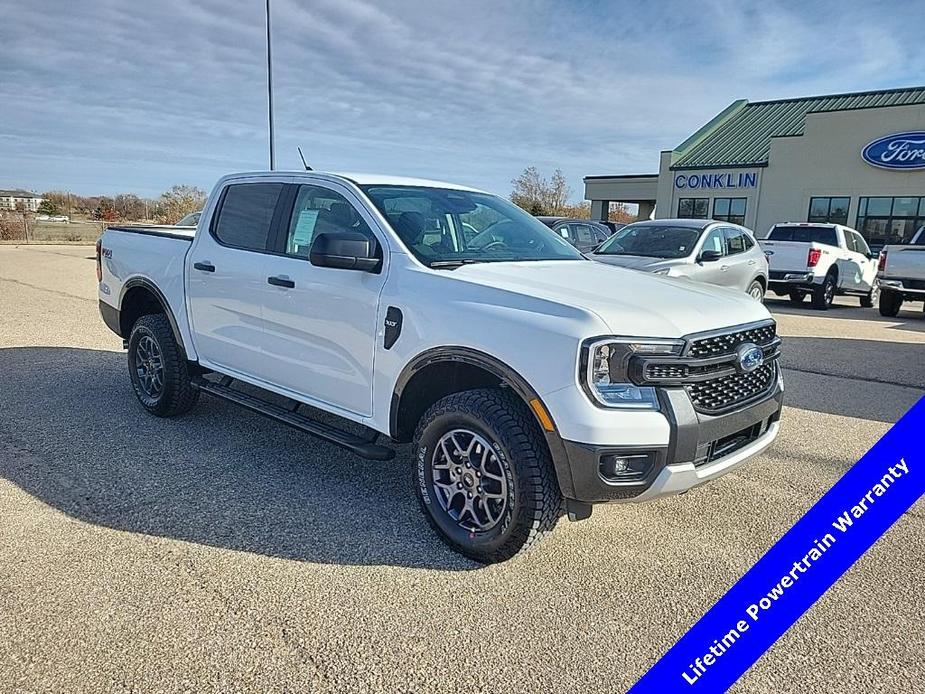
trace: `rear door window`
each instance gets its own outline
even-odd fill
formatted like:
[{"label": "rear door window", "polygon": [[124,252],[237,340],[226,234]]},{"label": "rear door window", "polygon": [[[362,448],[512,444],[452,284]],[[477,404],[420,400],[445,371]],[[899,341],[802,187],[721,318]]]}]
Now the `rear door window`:
[{"label": "rear door window", "polygon": [[727,255],[734,255],[744,252],[746,248],[745,234],[741,230],[734,228],[728,227],[724,229],[726,240]]},{"label": "rear door window", "polygon": [[221,207],[212,233],[221,244],[237,248],[266,252],[271,225],[278,200],[283,189],[283,183],[243,183],[230,185],[226,189]]}]

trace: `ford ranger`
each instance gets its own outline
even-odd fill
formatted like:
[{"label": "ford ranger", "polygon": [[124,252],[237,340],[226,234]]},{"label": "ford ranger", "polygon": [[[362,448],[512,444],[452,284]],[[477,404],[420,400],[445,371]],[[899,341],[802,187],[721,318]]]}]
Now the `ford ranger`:
[{"label": "ford ranger", "polygon": [[172,227],[109,227],[97,245],[100,309],[104,322],[124,340],[131,384],[142,406],[161,418],[187,412],[205,392],[377,461],[393,459],[392,443],[412,443],[413,487],[427,520],[451,547],[483,563],[507,560],[550,531],[564,514],[574,521],[589,517],[593,503],[649,500],[680,493],[731,471],[766,448],[778,433],[783,388],[775,323],[763,306],[742,293],[594,263],[537,220],[502,198],[461,186],[397,177],[267,172],[226,176],[213,189],[196,230]]},{"label": "ford ranger", "polygon": [[881,289],[879,308],[881,315],[891,317],[898,315],[904,301],[925,301],[925,227],[922,227],[906,245],[890,245],[883,248],[879,256],[878,277]]},{"label": "ford ranger", "polygon": [[861,305],[872,308],[878,301],[879,286],[876,281],[877,261],[864,239],[857,231],[837,224],[819,223],[781,223],[772,227],[767,238],[758,242],[768,259],[770,270],[770,289],[780,296],[788,295],[792,303],[800,305],[809,294],[812,307],[819,310],[828,310],[837,294],[859,296]]}]

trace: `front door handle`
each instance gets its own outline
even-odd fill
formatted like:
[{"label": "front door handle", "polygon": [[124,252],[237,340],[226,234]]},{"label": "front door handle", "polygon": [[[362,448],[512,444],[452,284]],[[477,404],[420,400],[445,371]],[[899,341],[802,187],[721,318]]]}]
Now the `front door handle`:
[{"label": "front door handle", "polygon": [[272,276],[267,278],[267,282],[272,285],[287,288],[295,288],[295,282],[285,277],[276,276]]},{"label": "front door handle", "polygon": [[215,272],[216,269],[214,265],[207,261],[202,262],[195,262],[193,267],[198,270],[208,272]]},{"label": "front door handle", "polygon": [[729,267],[728,265],[722,265],[720,269],[721,269],[722,272],[724,272],[728,271]]}]

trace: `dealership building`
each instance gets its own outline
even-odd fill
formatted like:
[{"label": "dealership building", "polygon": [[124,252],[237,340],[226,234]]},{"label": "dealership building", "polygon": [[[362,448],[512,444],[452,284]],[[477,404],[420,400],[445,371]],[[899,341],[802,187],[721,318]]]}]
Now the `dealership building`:
[{"label": "dealership building", "polygon": [[789,221],[834,222],[857,228],[873,247],[909,239],[925,222],[925,87],[758,102],[735,101],[676,148],[661,152],[658,174],[585,176],[585,198],[592,202],[592,217],[605,220],[611,202],[638,203],[640,218],[667,217],[710,218],[746,225],[762,238],[774,223]]}]

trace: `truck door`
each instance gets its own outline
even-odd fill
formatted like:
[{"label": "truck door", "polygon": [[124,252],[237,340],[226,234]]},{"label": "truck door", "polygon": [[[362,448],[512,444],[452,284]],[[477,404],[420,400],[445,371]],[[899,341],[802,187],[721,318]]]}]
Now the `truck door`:
[{"label": "truck door", "polygon": [[855,249],[860,269],[859,282],[857,288],[863,291],[869,291],[873,286],[877,272],[877,258],[871,258],[871,251],[865,239],[858,232],[850,232],[854,239],[855,245]]},{"label": "truck door", "polygon": [[197,234],[186,261],[188,313],[196,349],[204,365],[225,372],[235,372],[258,378],[263,376],[265,360],[260,350],[263,337],[261,296],[266,290],[266,254],[273,218],[284,184],[261,182],[257,183],[233,183],[223,190],[208,228],[202,228]]},{"label": "truck door", "polygon": [[839,287],[850,290],[860,289],[863,285],[862,278],[864,266],[867,262],[867,258],[862,256],[858,251],[854,234],[849,229],[841,229],[844,240],[844,247],[838,247],[836,264],[839,270]]},{"label": "truck door", "polygon": [[[315,266],[309,261],[310,246],[318,233],[359,232],[374,237],[375,222],[355,200],[351,191],[337,183],[320,181],[314,184],[293,186],[291,213],[284,216],[276,244],[276,254],[270,257],[265,268],[264,282],[274,282],[263,295],[264,338],[263,346],[270,382],[300,395],[360,415],[371,416],[374,356],[377,348],[379,296],[385,281],[387,257],[383,261],[383,269],[377,273]],[[385,254],[383,239],[378,237],[379,244]]]}]

